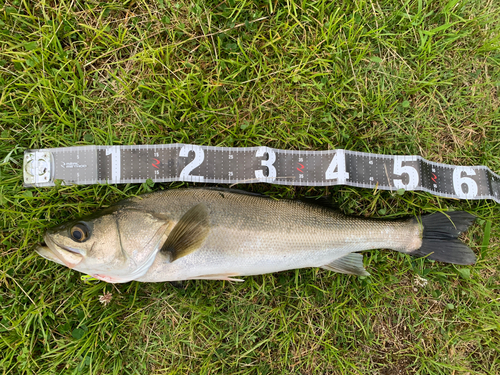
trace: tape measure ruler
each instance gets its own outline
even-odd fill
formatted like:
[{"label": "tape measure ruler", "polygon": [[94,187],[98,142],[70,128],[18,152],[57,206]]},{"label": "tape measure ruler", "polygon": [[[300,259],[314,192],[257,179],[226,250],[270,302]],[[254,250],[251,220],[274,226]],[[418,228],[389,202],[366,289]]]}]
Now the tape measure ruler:
[{"label": "tape measure ruler", "polygon": [[204,146],[185,144],[167,144],[163,145],[113,146],[84,146],[30,150],[25,151],[23,169],[25,187],[54,186],[57,179],[63,184],[132,183],[142,183],[149,179],[158,182],[183,181],[230,184],[263,182],[276,184],[306,186],[325,186],[342,185],[385,190],[422,190],[438,196],[462,199],[492,199],[500,203],[500,177],[485,166],[459,166],[430,162],[419,156],[384,155],[351,151],[340,149],[325,151],[307,151],[283,150],[266,147],[239,148]]}]

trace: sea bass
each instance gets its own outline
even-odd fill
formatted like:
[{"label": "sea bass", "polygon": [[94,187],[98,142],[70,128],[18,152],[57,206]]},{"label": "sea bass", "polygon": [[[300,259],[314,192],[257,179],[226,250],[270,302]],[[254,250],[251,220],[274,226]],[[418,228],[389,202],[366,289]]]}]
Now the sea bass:
[{"label": "sea bass", "polygon": [[373,249],[388,249],[449,263],[472,264],[476,261],[473,251],[456,238],[469,227],[476,217],[466,212],[448,212],[395,220],[371,219],[345,216],[330,208],[301,201],[276,200],[255,194],[231,189],[191,189],[167,190],[144,195],[125,200],[95,214],[48,230],[45,236],[46,246],[40,246],[36,251],[45,258],[109,283],[123,283],[131,281],[156,282],[198,279],[235,280],[237,276],[255,275],[308,267],[321,267],[335,272],[358,275],[369,275],[363,266],[363,256],[357,252]]}]

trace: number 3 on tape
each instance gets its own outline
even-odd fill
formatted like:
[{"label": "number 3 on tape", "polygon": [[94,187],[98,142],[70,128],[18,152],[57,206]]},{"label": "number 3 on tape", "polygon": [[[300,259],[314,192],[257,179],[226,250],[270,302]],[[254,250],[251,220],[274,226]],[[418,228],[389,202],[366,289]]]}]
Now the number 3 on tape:
[{"label": "number 3 on tape", "polygon": [[264,176],[263,170],[255,170],[255,177],[259,180],[263,182],[274,182],[277,176],[277,171],[273,164],[275,163],[276,159],[276,154],[273,150],[266,147],[262,147],[257,150],[256,155],[257,158],[263,157],[265,153],[268,155],[268,159],[261,160],[261,165],[268,168],[268,175]]}]

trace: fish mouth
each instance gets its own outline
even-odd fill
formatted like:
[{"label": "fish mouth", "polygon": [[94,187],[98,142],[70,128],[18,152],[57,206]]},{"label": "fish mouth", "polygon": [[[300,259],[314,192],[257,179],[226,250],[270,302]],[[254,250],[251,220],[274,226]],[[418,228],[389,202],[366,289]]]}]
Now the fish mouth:
[{"label": "fish mouth", "polygon": [[38,246],[35,250],[39,255],[48,260],[55,262],[59,264],[64,265],[71,269],[75,267],[83,260],[83,256],[75,251],[76,249],[69,248],[65,246],[58,244],[53,240],[46,234],[44,237],[45,245]]}]

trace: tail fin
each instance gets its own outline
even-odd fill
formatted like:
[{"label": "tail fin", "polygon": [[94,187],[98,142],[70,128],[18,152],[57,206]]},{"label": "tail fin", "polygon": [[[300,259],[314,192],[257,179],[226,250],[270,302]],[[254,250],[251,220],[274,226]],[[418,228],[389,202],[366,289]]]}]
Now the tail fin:
[{"label": "tail fin", "polygon": [[473,251],[459,240],[458,236],[468,228],[472,224],[476,217],[474,215],[461,211],[454,211],[456,212],[438,213],[420,217],[423,228],[422,244],[420,248],[408,254],[418,256],[424,256],[430,259],[448,263],[466,265],[475,263],[476,257]]}]

